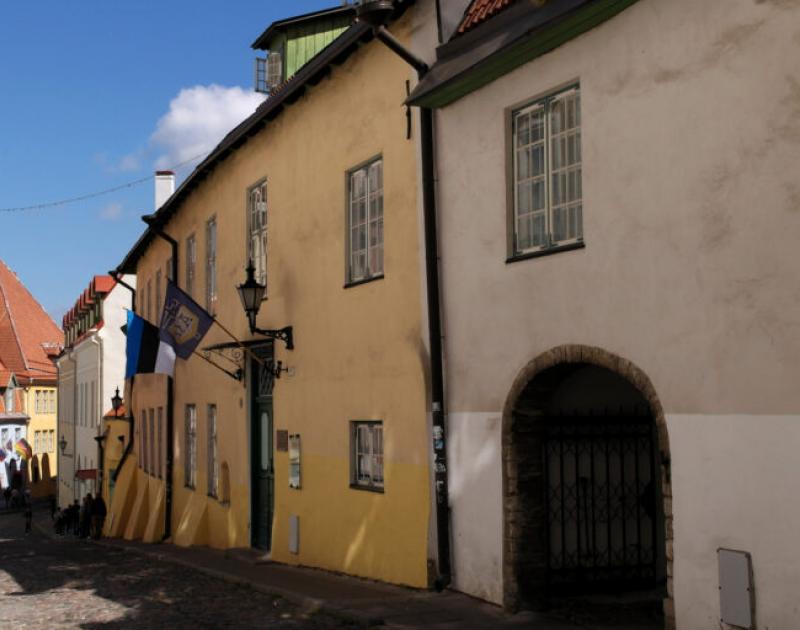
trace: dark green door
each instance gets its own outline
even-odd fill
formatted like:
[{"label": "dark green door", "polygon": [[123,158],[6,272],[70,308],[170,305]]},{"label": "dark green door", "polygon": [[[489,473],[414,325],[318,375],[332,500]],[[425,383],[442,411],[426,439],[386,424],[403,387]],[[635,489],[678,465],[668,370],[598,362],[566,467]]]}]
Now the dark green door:
[{"label": "dark green door", "polygon": [[254,547],[266,550],[270,550],[274,504],[273,426],[272,381],[269,368],[272,362],[272,346],[267,346],[254,349],[254,353],[262,360],[263,365],[252,359],[251,399],[252,419],[251,436],[252,460],[252,543]]}]

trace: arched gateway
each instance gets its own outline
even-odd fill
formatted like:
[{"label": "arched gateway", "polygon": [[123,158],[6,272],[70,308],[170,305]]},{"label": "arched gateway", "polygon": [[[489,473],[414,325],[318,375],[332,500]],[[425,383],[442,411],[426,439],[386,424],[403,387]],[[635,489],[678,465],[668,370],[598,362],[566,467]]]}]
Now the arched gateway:
[{"label": "arched gateway", "polygon": [[666,624],[671,625],[673,605],[664,589],[672,568],[666,545],[672,536],[669,444],[663,411],[649,378],[631,362],[599,348],[579,345],[565,345],[552,349],[530,362],[515,380],[503,412],[504,604],[509,609],[546,607],[562,596],[643,592],[665,596]]}]

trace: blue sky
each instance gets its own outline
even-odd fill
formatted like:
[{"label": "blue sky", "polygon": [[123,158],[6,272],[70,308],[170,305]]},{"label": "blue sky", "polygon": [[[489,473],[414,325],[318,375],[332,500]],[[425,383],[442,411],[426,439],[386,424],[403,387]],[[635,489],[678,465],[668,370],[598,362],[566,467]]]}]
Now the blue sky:
[{"label": "blue sky", "polygon": [[339,4],[334,0],[241,0],[235,3],[201,0],[116,2],[107,0],[0,2],[0,257],[12,268],[58,323],[92,277],[116,266],[145,227],[139,217],[153,211],[153,181],[89,200],[47,209],[22,212],[1,211],[93,193],[152,175],[154,171],[211,149],[219,136],[254,109],[258,98],[252,92],[254,51],[249,46],[272,21]]}]

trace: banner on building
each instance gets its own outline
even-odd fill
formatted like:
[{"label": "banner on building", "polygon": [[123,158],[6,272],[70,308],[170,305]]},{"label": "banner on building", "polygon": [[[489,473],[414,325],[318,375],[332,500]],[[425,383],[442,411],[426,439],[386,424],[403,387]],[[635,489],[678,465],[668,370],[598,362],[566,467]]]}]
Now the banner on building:
[{"label": "banner on building", "polygon": [[166,298],[160,326],[161,338],[172,346],[177,357],[186,360],[192,355],[212,324],[214,319],[208,312],[194,301],[190,296],[175,285],[172,281],[168,281]]},{"label": "banner on building", "polygon": [[170,376],[174,376],[175,353],[170,343],[162,338],[159,328],[128,310],[127,323],[126,364],[125,378],[130,380],[135,374],[150,373],[161,373]]},{"label": "banner on building", "polygon": [[20,438],[15,445],[15,451],[22,459],[29,460],[32,458],[32,449],[29,443],[24,438]]}]

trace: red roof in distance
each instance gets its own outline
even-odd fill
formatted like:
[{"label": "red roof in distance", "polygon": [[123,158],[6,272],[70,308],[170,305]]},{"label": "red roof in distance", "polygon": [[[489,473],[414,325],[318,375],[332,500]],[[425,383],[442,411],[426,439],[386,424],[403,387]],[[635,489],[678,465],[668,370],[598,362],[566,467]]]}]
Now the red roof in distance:
[{"label": "red roof in distance", "polygon": [[52,359],[54,347],[63,347],[64,339],[62,332],[40,304],[25,287],[15,273],[10,270],[4,262],[0,259],[0,359],[8,370],[14,372],[21,385],[29,384],[35,381],[40,383],[56,384],[56,368]]}]

